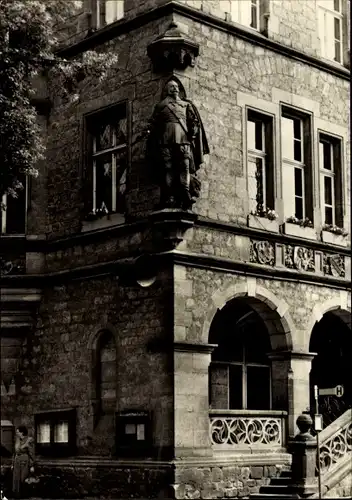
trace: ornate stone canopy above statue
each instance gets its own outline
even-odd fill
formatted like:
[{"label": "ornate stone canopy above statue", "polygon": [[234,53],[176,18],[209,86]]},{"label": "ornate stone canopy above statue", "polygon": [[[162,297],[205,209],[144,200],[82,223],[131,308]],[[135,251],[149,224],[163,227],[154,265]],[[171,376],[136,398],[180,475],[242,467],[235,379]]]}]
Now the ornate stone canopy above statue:
[{"label": "ornate stone canopy above statue", "polygon": [[147,52],[152,61],[154,70],[155,72],[171,71],[175,69],[179,69],[183,70],[189,66],[194,68],[195,60],[199,53],[199,44],[184,35],[175,22],[171,22],[167,30],[148,45]]},{"label": "ornate stone canopy above statue", "polygon": [[163,90],[160,102],[156,104],[150,123],[147,144],[147,159],[153,175],[154,180],[160,187],[160,209],[167,208],[189,210],[199,196],[201,184],[196,175],[204,160],[204,155],[209,154],[209,149],[207,139],[200,115],[196,107],[186,96],[183,86],[178,78],[172,76],[166,84]]}]

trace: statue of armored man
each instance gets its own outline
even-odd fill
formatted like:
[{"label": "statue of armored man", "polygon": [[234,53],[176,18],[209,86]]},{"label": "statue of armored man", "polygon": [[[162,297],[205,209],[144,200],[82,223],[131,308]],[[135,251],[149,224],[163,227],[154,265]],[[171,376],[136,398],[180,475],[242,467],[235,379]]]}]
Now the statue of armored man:
[{"label": "statue of armored man", "polygon": [[150,123],[149,135],[147,145],[147,156],[153,170],[157,175],[157,181],[161,189],[160,208],[177,208],[185,210],[189,210],[198,197],[200,190],[200,182],[196,175],[204,160],[204,155],[210,153],[204,128],[198,110],[192,102],[180,97],[180,91],[178,83],[174,80],[170,80],[165,87],[161,101],[156,105]]}]

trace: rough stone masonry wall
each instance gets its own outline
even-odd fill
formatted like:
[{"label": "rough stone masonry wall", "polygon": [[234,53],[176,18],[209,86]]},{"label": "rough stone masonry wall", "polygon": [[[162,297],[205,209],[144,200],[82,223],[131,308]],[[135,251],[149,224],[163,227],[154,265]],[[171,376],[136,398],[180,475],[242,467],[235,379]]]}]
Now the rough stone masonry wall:
[{"label": "rough stone masonry wall", "polygon": [[[176,290],[175,299],[177,306],[175,313],[175,330],[178,336],[177,340],[199,343],[207,343],[209,333],[204,327],[204,323],[210,319],[208,316],[214,309],[212,298],[216,293],[218,297],[222,294],[226,297],[226,291],[235,286],[246,286],[247,280],[246,276],[235,275],[209,270],[205,270],[193,268],[185,268],[178,266]],[[272,279],[251,278],[254,287],[260,287],[271,293],[280,301],[284,301],[288,306],[288,311],[292,319],[294,330],[292,334],[292,350],[297,351],[301,350],[308,351],[310,335],[308,328],[312,320],[312,310],[317,303],[322,305],[332,299],[340,299],[340,290],[316,285]]]},{"label": "rough stone masonry wall", "polygon": [[[200,43],[201,52],[194,67],[178,73],[189,97],[198,106],[210,142],[210,154],[199,174],[202,184],[201,196],[194,208],[197,213],[217,219],[244,223],[248,213],[243,154],[243,106],[237,103],[237,92],[250,95],[269,103],[273,103],[273,88],[304,98],[320,109],[320,119],[348,130],[348,82],[325,72],[237,38],[215,28],[211,28],[180,16],[173,16],[188,36]],[[81,145],[84,113],[118,102],[127,98],[132,102],[132,164],[129,177],[130,189],[128,196],[128,216],[133,217],[144,216],[154,208],[158,198],[158,191],[151,181],[151,174],[145,163],[145,139],[140,137],[146,127],[155,103],[160,99],[163,79],[151,71],[151,64],[146,52],[146,46],[166,29],[171,19],[164,18],[121,36],[101,46],[99,50],[111,50],[119,55],[119,62],[103,82],[98,82],[97,78],[89,77],[79,84],[79,99],[73,102],[57,95],[60,89],[56,88],[55,106],[50,119],[47,159],[48,167],[48,222],[47,233],[53,237],[79,231],[84,217],[83,181],[82,176],[83,163]],[[350,184],[347,176],[345,185]]]},{"label": "rough stone masonry wall", "polygon": [[[180,26],[191,38],[200,43],[201,51],[194,69],[178,75],[187,90],[189,99],[193,99],[200,111],[210,143],[210,154],[199,173],[202,184],[200,197],[193,208],[198,214],[224,221],[233,221],[245,223],[248,214],[247,199],[247,182],[244,166],[243,135],[243,106],[237,103],[237,93],[240,92],[269,103],[273,103],[273,89],[286,92],[288,96],[292,95],[303,98],[300,107],[304,109],[304,102],[309,102],[315,109],[319,108],[320,119],[343,128],[348,138],[349,112],[347,104],[349,97],[349,85],[347,81],[325,72],[237,38],[226,33],[179,16],[175,16]],[[346,202],[346,228],[349,224],[349,200]],[[346,181],[350,179],[349,164],[345,165]],[[253,105],[260,111],[260,101]]]},{"label": "rough stone masonry wall", "polygon": [[[250,466],[224,465],[204,467],[196,466],[192,468],[182,467],[176,469],[175,494],[176,498],[181,499],[194,499],[239,498],[248,497],[250,494],[259,492],[260,487],[269,483],[271,477],[277,477],[282,469],[283,465],[263,465],[265,462],[265,455],[261,465],[254,465]],[[245,464],[245,457],[242,462]]]},{"label": "rough stone masonry wall", "polygon": [[103,428],[93,429],[92,396],[91,387],[93,370],[91,346],[94,336],[102,329],[109,327],[115,332],[117,356],[117,410],[136,409],[153,411],[153,444],[157,454],[163,448],[172,446],[173,440],[172,421],[173,403],[172,380],[172,359],[165,353],[155,352],[149,346],[158,339],[165,339],[170,332],[170,282],[166,273],[153,287],[143,289],[121,284],[113,277],[88,280],[45,289],[35,331],[26,343],[20,370],[15,425],[22,423],[32,427],[34,412],[77,407],[77,446],[89,435],[93,439],[91,454],[112,455],[114,446],[114,434]]},{"label": "rough stone masonry wall", "polygon": [[[319,55],[320,51],[320,42],[317,24],[318,16],[316,2],[309,0],[297,0],[290,2],[286,0],[267,0],[266,2],[260,1],[264,13],[269,13],[268,30],[269,38],[312,55]],[[225,19],[226,2],[220,3],[220,0],[179,0],[179,2],[213,15],[222,19]],[[167,0],[126,0],[126,17],[132,16],[147,10],[154,8],[167,2]]]},{"label": "rough stone masonry wall", "polygon": [[[88,76],[79,85],[75,92],[69,96],[63,95],[61,82],[51,80],[49,87],[54,103],[48,127],[48,139],[46,159],[48,168],[48,218],[47,233],[50,238],[71,234],[80,231],[82,221],[85,217],[84,196],[83,117],[86,112],[99,111],[102,107],[115,104],[127,99],[132,103],[132,165],[129,175],[130,191],[127,202],[129,216],[136,216],[151,211],[158,201],[156,186],[152,185],[145,164],[139,161],[144,157],[145,141],[138,138],[146,127],[155,103],[159,100],[162,88],[159,75],[154,75],[151,71],[151,63],[146,51],[147,45],[169,27],[170,19],[162,19],[142,27],[126,35],[122,35],[97,49],[103,51],[110,50],[117,54],[119,59],[115,67],[111,69],[106,77],[100,82],[97,75]],[[76,91],[79,98],[75,100],[74,95]]]},{"label": "rough stone masonry wall", "polygon": [[[55,498],[59,499],[70,498],[74,499],[87,497],[92,499],[115,498],[139,498],[143,499],[150,498],[169,498],[170,485],[173,481],[173,472],[170,466],[144,464],[140,466],[136,464],[121,464],[110,462],[80,460],[79,463],[70,461],[55,463],[36,463],[36,473],[40,478],[40,483],[30,485],[27,489],[29,497],[42,498]],[[11,496],[12,475],[9,467],[1,467],[0,479],[5,496]]]}]

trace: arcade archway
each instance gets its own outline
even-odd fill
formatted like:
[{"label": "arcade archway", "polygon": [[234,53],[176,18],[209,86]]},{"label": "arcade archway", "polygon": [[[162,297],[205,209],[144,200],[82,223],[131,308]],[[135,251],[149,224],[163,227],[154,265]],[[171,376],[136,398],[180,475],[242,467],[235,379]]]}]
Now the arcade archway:
[{"label": "arcade archway", "polygon": [[314,385],[316,385],[321,389],[332,389],[338,386],[343,386],[343,396],[330,394],[319,395],[319,411],[323,416],[323,425],[326,427],[348,409],[352,407],[352,388],[351,365],[352,341],[351,330],[340,311],[331,311],[324,314],[322,318],[313,328],[310,342],[309,351],[317,353],[312,362],[312,367],[310,375],[310,388],[311,412],[315,413]]},{"label": "arcade archway", "polygon": [[210,407],[215,409],[258,410],[283,409],[282,404],[287,405],[287,394],[283,397],[277,393],[282,391],[282,381],[277,379],[278,374],[272,371],[272,363],[269,353],[273,352],[273,344],[277,347],[281,338],[281,349],[287,349],[287,339],[281,324],[279,315],[258,299],[249,296],[231,299],[225,306],[214,315],[209,334],[209,343],[219,346],[213,351],[209,371],[209,397]]}]

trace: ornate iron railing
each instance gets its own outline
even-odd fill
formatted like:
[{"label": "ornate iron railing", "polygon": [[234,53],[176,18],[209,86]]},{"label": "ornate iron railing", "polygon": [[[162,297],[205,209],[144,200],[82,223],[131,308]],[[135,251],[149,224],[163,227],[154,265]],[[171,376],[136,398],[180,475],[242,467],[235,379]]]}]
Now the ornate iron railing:
[{"label": "ornate iron railing", "polygon": [[319,457],[320,463],[320,469],[322,474],[329,471],[336,464],[342,459],[349,455],[352,461],[352,411],[350,408],[342,415],[320,433]]},{"label": "ornate iron railing", "polygon": [[285,422],[286,412],[276,411],[257,411],[245,410],[241,411],[233,410],[210,410],[210,436],[212,445],[227,448],[234,446],[254,446],[283,447],[285,439]]}]

